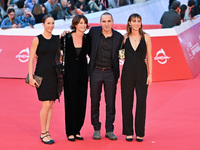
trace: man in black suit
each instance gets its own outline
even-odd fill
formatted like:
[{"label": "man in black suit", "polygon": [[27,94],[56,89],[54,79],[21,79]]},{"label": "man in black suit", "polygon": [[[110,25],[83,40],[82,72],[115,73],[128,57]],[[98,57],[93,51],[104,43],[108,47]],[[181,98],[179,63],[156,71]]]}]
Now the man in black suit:
[{"label": "man in black suit", "polygon": [[119,76],[119,66],[118,51],[120,48],[123,40],[123,36],[118,32],[112,29],[112,26],[114,22],[111,13],[106,12],[101,15],[100,22],[102,26],[96,27],[92,27],[89,32],[89,34],[91,37],[91,43],[90,66],[90,84],[91,92],[90,90],[91,100],[91,121],[95,131],[93,135],[93,139],[101,139],[100,131],[101,127],[101,123],[99,121],[99,109],[102,89],[102,85],[104,85],[105,98],[106,106],[106,125],[105,123],[106,131],[106,137],[112,140],[116,140],[118,138],[113,134],[114,126],[113,124],[115,119],[115,106],[116,86]]}]

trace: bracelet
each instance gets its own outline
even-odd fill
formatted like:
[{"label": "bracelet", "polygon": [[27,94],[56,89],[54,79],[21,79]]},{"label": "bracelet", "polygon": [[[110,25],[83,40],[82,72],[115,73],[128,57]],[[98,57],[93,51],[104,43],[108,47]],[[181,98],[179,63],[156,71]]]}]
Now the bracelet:
[{"label": "bracelet", "polygon": [[151,74],[153,73],[148,73]]}]

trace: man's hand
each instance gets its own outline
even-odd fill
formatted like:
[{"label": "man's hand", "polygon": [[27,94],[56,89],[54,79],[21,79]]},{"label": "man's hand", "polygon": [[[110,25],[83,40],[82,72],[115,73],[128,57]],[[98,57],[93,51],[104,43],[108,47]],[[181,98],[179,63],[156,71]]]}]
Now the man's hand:
[{"label": "man's hand", "polygon": [[64,32],[60,35],[63,37],[67,34],[71,32],[69,31],[62,31]]}]

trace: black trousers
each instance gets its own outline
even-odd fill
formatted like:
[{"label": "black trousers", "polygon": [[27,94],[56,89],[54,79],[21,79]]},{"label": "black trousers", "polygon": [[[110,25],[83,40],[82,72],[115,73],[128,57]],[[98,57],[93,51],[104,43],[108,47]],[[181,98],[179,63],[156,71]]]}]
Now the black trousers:
[{"label": "black trousers", "polygon": [[106,122],[105,124],[106,132],[112,132],[114,129],[114,125],[113,125],[115,118],[115,105],[116,89],[116,85],[114,77],[114,73],[112,69],[104,71],[102,71],[98,69],[94,69],[91,75],[90,76],[90,85],[91,89],[90,93],[91,97],[91,122],[93,126],[95,131],[97,131],[101,129],[101,124],[99,121],[99,111],[101,96],[102,89],[102,85],[104,85],[105,98],[106,108]]},{"label": "black trousers", "polygon": [[87,88],[88,84],[86,82],[82,83],[83,82],[79,82],[72,84],[68,83],[64,83],[64,89],[65,107],[65,116],[66,132],[67,136],[73,135],[80,134],[80,131],[84,123],[86,108],[87,92]]},{"label": "black trousers", "polygon": [[123,127],[123,134],[126,135],[132,135],[134,134],[133,127],[133,107],[134,91],[135,89],[136,95],[136,104],[135,123],[135,131],[137,136],[144,137],[145,132],[145,128],[146,110],[146,105],[147,87],[146,82],[134,81],[129,81],[125,78],[122,78],[121,82],[122,106]]}]

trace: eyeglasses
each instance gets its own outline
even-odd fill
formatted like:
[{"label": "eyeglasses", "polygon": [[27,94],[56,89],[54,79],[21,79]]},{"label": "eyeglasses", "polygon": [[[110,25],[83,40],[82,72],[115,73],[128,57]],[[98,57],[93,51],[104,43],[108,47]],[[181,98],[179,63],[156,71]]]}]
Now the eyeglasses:
[{"label": "eyeglasses", "polygon": [[15,16],[15,13],[13,14],[12,15],[11,13],[7,15],[14,16]]}]

